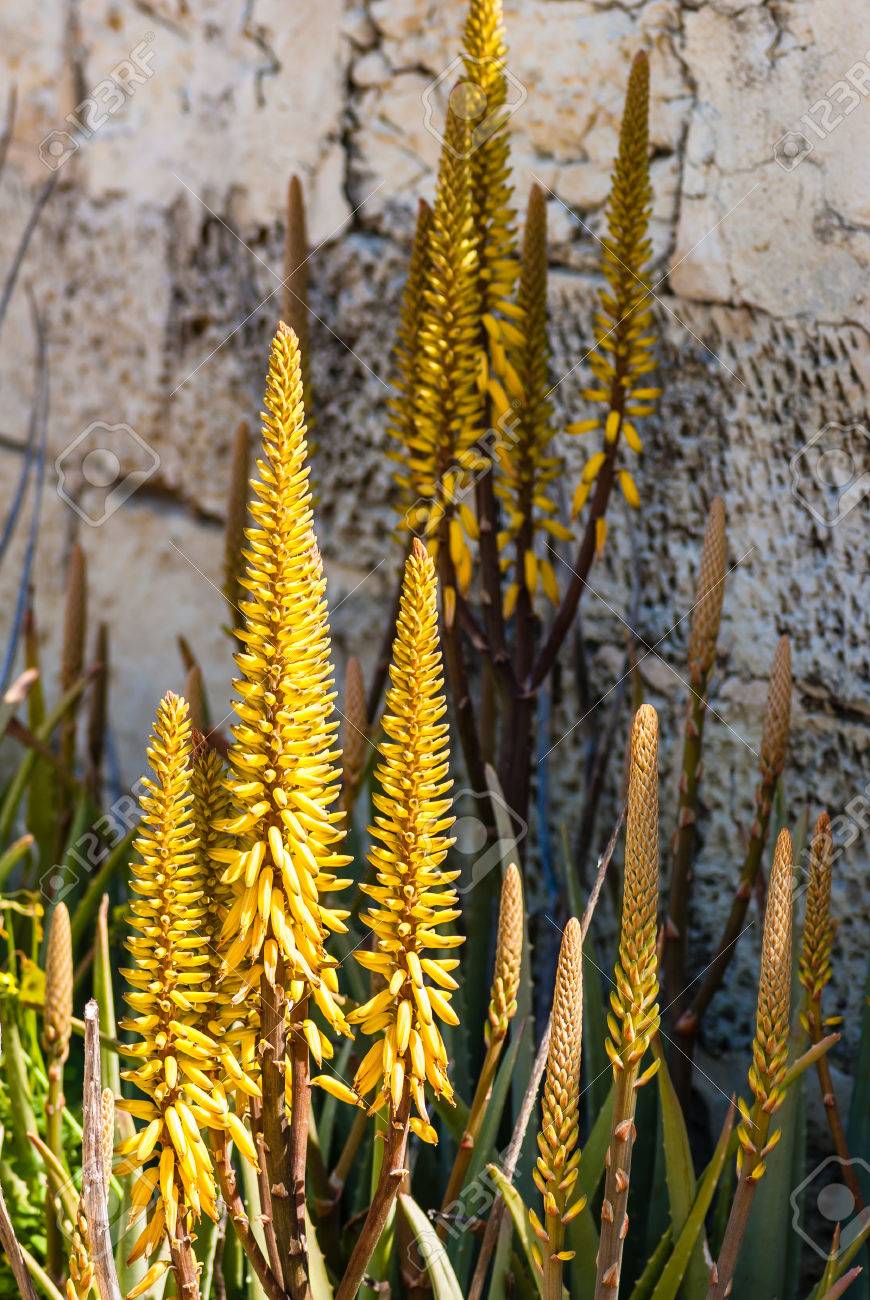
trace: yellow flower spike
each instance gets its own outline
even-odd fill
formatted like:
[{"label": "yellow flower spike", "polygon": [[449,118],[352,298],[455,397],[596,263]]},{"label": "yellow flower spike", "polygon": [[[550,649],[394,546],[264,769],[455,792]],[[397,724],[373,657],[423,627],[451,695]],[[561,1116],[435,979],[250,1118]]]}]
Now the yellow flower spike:
[{"label": "yellow flower spike", "polygon": [[467,486],[467,474],[475,469],[479,457],[472,451],[483,426],[483,398],[479,382],[481,355],[478,339],[480,316],[478,245],[469,164],[470,122],[450,109],[448,115],[434,206],[430,214],[421,209],[404,303],[397,355],[398,398],[390,431],[398,445],[391,455],[398,462],[402,501],[401,526],[425,537],[431,551]]},{"label": "yellow flower spike", "polygon": [[659,1024],[657,955],[656,946],[659,869],[658,820],[658,721],[654,708],[644,703],[634,716],[631,739],[625,843],[625,858],[620,939],[611,997],[613,1012],[608,1018],[609,1038],[604,1042],[614,1070],[614,1107],[601,1219],[600,1247],[597,1258],[597,1296],[616,1293],[607,1289],[618,1287],[625,1236],[628,1228],[627,1210],[637,1093],[643,1058]]},{"label": "yellow flower spike", "polygon": [[505,873],[501,892],[495,960],[486,1031],[487,1044],[495,1038],[505,1038],[511,1021],[516,1012],[523,948],[524,918],[522,882],[518,867],[511,862]]},{"label": "yellow flower spike", "polygon": [[[145,1167],[143,1175],[159,1192],[151,1217],[133,1251],[148,1257],[158,1246],[165,1227],[179,1242],[171,1248],[181,1250],[201,1209],[213,1217],[216,1200],[214,1176],[207,1154],[202,1163],[194,1162],[177,1107],[182,1103],[189,1070],[201,1075],[207,1093],[213,1092],[219,1053],[217,1041],[201,1029],[204,1017],[203,985],[209,978],[205,881],[192,812],[193,794],[191,727],[186,702],[168,693],[159,705],[148,755],[153,777],[143,779],[142,815],[131,874],[130,933],[126,943],[134,965],[124,972],[131,990],[125,998],[135,1014],[121,1025],[136,1036],[132,1051],[139,1064],[123,1073],[123,1078],[146,1095],[155,1115],[141,1132],[119,1147],[127,1171]],[[222,1128],[222,1121],[201,1109],[202,1124]],[[147,1117],[147,1103],[125,1104],[125,1110]],[[156,1168],[148,1164],[155,1153],[159,1156]]]},{"label": "yellow flower spike", "polygon": [[[228,785],[242,816],[218,822],[237,858],[225,868],[225,881],[234,883],[235,903],[224,924],[225,967],[240,966],[249,980],[258,978],[260,963],[268,981],[312,993],[334,1031],[349,1033],[342,1011],[323,986],[324,971],[334,964],[324,947],[328,930],[337,928],[335,913],[320,904],[321,895],[344,886],[334,872],[351,860],[335,851],[343,835],[332,807],[340,794],[334,698],[322,563],[314,535],[308,472],[299,347],[295,337],[282,323],[273,338],[264,402],[261,455],[251,508],[252,526],[246,532],[243,626],[238,633],[246,648],[238,655],[237,715],[229,757],[231,779]],[[265,873],[270,873],[268,890],[259,890]]]},{"label": "yellow flower spike", "polygon": [[[378,798],[370,857],[378,883],[361,886],[375,903],[361,918],[375,936],[375,955],[384,958],[381,970],[388,984],[350,1017],[367,1033],[379,1038],[358,1068],[353,1089],[362,1097],[377,1089],[395,1117],[409,1092],[424,1123],[429,1123],[413,1084],[428,1081],[437,1096],[453,1099],[446,1071],[447,1054],[434,1016],[455,1024],[456,1018],[450,1006],[450,981],[428,983],[420,957],[436,952],[459,945],[463,938],[440,933],[440,926],[456,918],[455,873],[441,869],[450,841],[445,835],[452,824],[447,732],[437,628],[436,580],[433,562],[416,538],[406,565],[383,722],[386,739],[381,742],[377,779],[384,793]],[[372,964],[360,953],[361,965]]]},{"label": "yellow flower spike", "polygon": [[[606,456],[609,475],[615,468],[621,436],[632,450],[639,453],[642,445],[634,424],[625,418],[651,413],[661,389],[639,385],[640,378],[656,366],[650,352],[656,340],[651,324],[651,296],[649,290],[649,266],[651,251],[649,224],[652,196],[649,175],[649,66],[646,54],[641,51],[632,62],[608,204],[608,233],[603,243],[602,269],[606,283],[600,294],[600,308],[595,317],[597,341],[589,362],[597,385],[581,391],[583,399],[605,406],[602,462]],[[630,505],[639,505],[630,483],[620,477],[621,486]],[[601,462],[594,471],[586,467],[594,479],[602,467]],[[635,398],[646,400],[647,406],[639,406]]]},{"label": "yellow flower spike", "polygon": [[[562,1265],[571,1254],[564,1251],[565,1224],[575,1211],[571,1199],[571,1184],[567,1185],[562,1175],[566,1160],[575,1152],[579,1139],[579,1118],[582,1015],[582,935],[579,921],[572,917],[565,928],[558,961],[552,1011],[546,1073],[542,1097],[542,1115],[538,1164],[542,1181],[545,1218],[542,1241],[547,1245],[542,1255],[543,1275],[543,1300],[562,1300]],[[536,1215],[532,1227],[542,1226]]]},{"label": "yellow flower spike", "polygon": [[772,1117],[783,1101],[788,1052],[792,963],[792,914],[793,858],[791,836],[785,827],[777,838],[766,900],[756,1015],[756,1028],[748,1077],[754,1101],[750,1110],[745,1103],[740,1106],[738,1172],[739,1178],[717,1264],[713,1271],[709,1296],[720,1300],[730,1293],[734,1269],[757,1185],[766,1171],[766,1158],[778,1142],[779,1130],[770,1131]]},{"label": "yellow flower spike", "polygon": [[[533,546],[534,538],[556,508],[549,495],[563,468],[561,457],[552,454],[551,443],[554,435],[549,375],[550,350],[547,334],[547,292],[546,201],[543,189],[535,183],[530,190],[525,228],[518,299],[524,325],[514,349],[519,385],[514,413],[501,438],[502,454],[500,460],[504,473],[496,479],[496,491],[510,519],[501,546],[516,538],[516,564],[521,570]],[[557,604],[558,590],[548,583],[544,593]],[[536,587],[526,573],[525,588],[533,596]],[[513,603],[504,611],[507,618],[513,613]]]}]

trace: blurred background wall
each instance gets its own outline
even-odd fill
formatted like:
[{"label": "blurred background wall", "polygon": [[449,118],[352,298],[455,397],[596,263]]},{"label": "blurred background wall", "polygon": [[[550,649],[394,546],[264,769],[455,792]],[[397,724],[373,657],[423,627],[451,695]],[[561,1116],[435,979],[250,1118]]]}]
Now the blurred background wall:
[{"label": "blurred background wall", "polygon": [[[9,2],[0,11],[2,95],[17,87],[17,114],[0,191],[0,267],[7,267],[40,186],[56,177],[0,338],[0,513],[5,513],[19,473],[33,386],[34,340],[26,286],[46,318],[50,372],[48,459],[35,572],[36,608],[49,664],[55,657],[69,546],[77,538],[87,551],[92,611],[112,624],[112,725],[119,777],[134,779],[156,698],[184,680],[175,638],[185,635],[202,661],[216,718],[227,713],[231,665],[221,593],[222,529],[231,437],[241,418],[256,426],[269,338],[281,313],[286,189],[291,172],[304,180],[310,227],[312,373],[318,444],[319,536],[327,562],[339,665],[349,651],[371,664],[387,616],[397,563],[384,437],[389,357],[416,201],[432,195],[444,101],[454,78],[465,0],[372,0],[367,4],[194,0],[48,0],[25,15]],[[560,418],[581,419],[603,210],[630,57],[641,46],[651,52],[656,313],[665,394],[637,471],[644,507],[632,523],[617,506],[606,556],[582,605],[589,684],[580,692],[570,655],[551,709],[549,745],[585,716],[550,757],[552,834],[576,832],[584,756],[605,721],[631,622],[646,694],[663,712],[665,817],[673,807],[686,691],[683,653],[706,508],[716,492],[727,502],[731,566],[708,736],[696,946],[703,956],[728,901],[752,803],[766,676],[778,635],[792,636],[796,684],[793,741],[784,787],[789,818],[826,807],[852,830],[835,891],[846,957],[837,974],[838,1009],[857,1010],[863,976],[858,954],[867,911],[868,655],[866,545],[870,465],[867,410],[870,232],[870,74],[862,0],[771,2],[520,0],[507,6],[517,206],[535,178],[549,193],[553,373]],[[746,1041],[757,933],[742,943],[739,967],[748,998],[717,1009],[720,1043]],[[0,572],[0,623],[8,627],[31,506]],[[621,773],[616,753],[604,808],[612,811]]]}]

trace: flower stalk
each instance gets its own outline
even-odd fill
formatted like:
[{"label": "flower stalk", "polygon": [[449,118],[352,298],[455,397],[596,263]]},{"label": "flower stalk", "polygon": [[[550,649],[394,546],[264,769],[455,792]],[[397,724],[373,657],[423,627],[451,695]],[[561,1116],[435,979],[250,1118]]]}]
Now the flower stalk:
[{"label": "flower stalk", "polygon": [[605,1044],[613,1068],[614,1098],[611,1137],[608,1153],[598,1255],[595,1300],[611,1300],[618,1294],[624,1243],[628,1230],[627,1204],[633,1146],[636,1138],[635,1117],[637,1090],[652,1078],[658,1067],[658,1059],[642,1071],[644,1057],[659,1024],[656,931],[659,861],[658,834],[658,719],[653,707],[643,704],[634,717],[630,750],[621,933],[608,1021],[609,1036]]},{"label": "flower stalk", "polygon": [[793,863],[791,836],[786,828],[781,830],[776,843],[766,904],[754,1041],[748,1079],[754,1101],[751,1109],[741,1097],[738,1103],[741,1118],[738,1127],[738,1182],[718,1260],[711,1272],[707,1300],[722,1300],[729,1293],[737,1260],[758,1183],[765,1173],[767,1159],[781,1137],[781,1130],[770,1131],[772,1119],[784,1100],[787,1066],[791,980],[792,889]]},{"label": "flower stalk", "polygon": [[[808,889],[799,970],[799,977],[806,994],[800,1020],[814,1047],[820,1044],[829,1026],[839,1023],[838,1018],[825,1018],[822,1009],[822,994],[831,977],[831,955],[836,927],[830,911],[833,865],[833,847],[829,815],[822,811],[817,820],[811,846]],[[816,1068],[827,1119],[835,1149],[842,1163],[842,1176],[853,1196],[859,1211],[864,1205],[863,1194],[855,1173],[837,1100],[827,1053],[821,1053],[816,1060]]]}]

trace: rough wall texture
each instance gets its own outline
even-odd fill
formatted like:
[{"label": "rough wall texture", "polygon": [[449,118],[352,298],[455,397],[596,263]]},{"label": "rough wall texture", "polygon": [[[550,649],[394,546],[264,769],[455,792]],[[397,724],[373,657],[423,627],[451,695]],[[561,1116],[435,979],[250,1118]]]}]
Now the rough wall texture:
[{"label": "rough wall texture", "polygon": [[[380,638],[395,567],[383,439],[390,348],[415,199],[432,193],[441,109],[454,69],[465,0],[372,0],[366,5],[160,0],[48,0],[24,22],[0,15],[3,80],[18,85],[18,116],[0,196],[0,256],[7,265],[37,188],[57,162],[58,183],[24,267],[48,322],[51,377],[50,455],[36,573],[38,609],[47,643],[55,645],[65,552],[76,533],[87,550],[93,599],[113,626],[114,723],[122,773],[134,776],[156,697],[183,680],[174,639],[185,634],[203,661],[217,717],[228,701],[229,647],[221,631],[221,524],[231,432],[241,417],[256,418],[268,339],[280,312],[284,192],[291,170],[303,175],[310,204],[313,368],[319,441],[320,533],[329,568],[338,651],[371,657]],[[703,4],[668,0],[520,0],[508,8],[517,194],[536,176],[550,194],[553,366],[560,414],[580,418],[601,221],[629,57],[641,45],[652,53],[657,313],[666,393],[638,473],[645,506],[636,528],[640,597],[631,613],[632,548],[622,517],[584,605],[591,711],[550,759],[561,775],[579,770],[583,751],[605,721],[609,688],[622,669],[626,617],[641,640],[641,678],[663,715],[665,819],[671,816],[684,700],[686,620],[707,503],[717,491],[727,501],[731,565],[707,750],[696,947],[702,957],[727,903],[751,803],[767,668],[779,633],[793,636],[796,680],[794,739],[785,788],[790,816],[825,806],[848,827],[835,904],[843,919],[836,999],[854,1013],[859,1006],[867,907],[867,527],[870,209],[870,68],[856,44],[862,0]],[[16,293],[0,347],[0,506],[11,497],[28,418],[33,346],[26,296]],[[98,527],[84,521],[58,496],[58,475],[78,491],[82,453],[108,439],[124,475],[160,461],[153,475]],[[721,1007],[711,1043],[746,1040],[758,926],[740,946],[739,996]],[[91,95],[106,109],[132,55],[143,83],[66,159],[75,130],[64,117]],[[582,716],[573,674],[566,672],[551,720],[551,745]],[[553,821],[577,824],[577,782],[559,780]],[[23,528],[0,574],[5,619],[23,545]],[[106,490],[83,484],[81,510],[93,520],[105,512]],[[95,422],[127,429],[78,436]]]}]

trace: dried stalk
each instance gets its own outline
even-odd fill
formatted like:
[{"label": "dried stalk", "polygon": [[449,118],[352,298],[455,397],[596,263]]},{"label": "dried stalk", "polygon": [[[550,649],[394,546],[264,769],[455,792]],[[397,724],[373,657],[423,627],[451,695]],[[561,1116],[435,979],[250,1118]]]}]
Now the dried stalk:
[{"label": "dried stalk", "polygon": [[[85,1035],[85,1054],[83,1102],[82,1197],[88,1224],[91,1252],[100,1300],[122,1300],[114,1259],[108,1216],[108,1191],[102,1135],[103,1131],[103,1111],[100,1062],[99,1011],[96,1000],[91,999],[84,1008]],[[189,1253],[195,1275],[195,1260],[191,1249]]]}]

